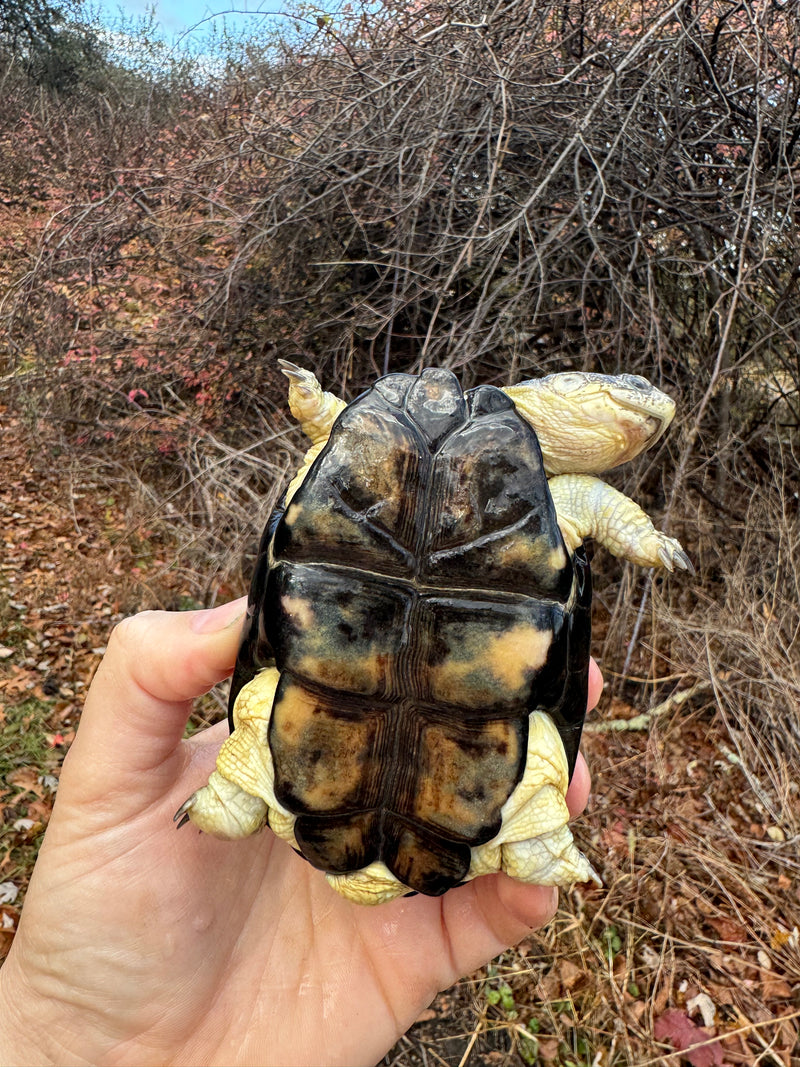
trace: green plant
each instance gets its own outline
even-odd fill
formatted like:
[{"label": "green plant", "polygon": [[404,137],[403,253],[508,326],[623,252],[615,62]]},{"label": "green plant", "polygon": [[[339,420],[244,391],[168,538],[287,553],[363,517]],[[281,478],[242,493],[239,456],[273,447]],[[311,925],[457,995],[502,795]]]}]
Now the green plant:
[{"label": "green plant", "polygon": [[601,940],[605,954],[610,961],[622,950],[622,943],[619,932],[614,925],[609,925],[602,930]]},{"label": "green plant", "polygon": [[519,1013],[515,1000],[513,991],[508,983],[499,975],[496,967],[492,965],[487,970],[487,982],[485,988],[485,995],[487,1003],[493,1006],[499,1007],[508,1019],[516,1019]]}]

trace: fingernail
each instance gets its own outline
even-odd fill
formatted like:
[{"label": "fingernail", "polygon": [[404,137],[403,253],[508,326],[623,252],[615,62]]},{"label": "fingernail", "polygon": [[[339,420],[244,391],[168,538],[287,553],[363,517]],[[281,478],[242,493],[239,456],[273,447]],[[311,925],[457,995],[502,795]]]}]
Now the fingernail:
[{"label": "fingernail", "polygon": [[247,598],[243,597],[235,601],[210,609],[199,610],[191,613],[191,617],[189,622],[191,630],[196,633],[207,634],[218,632],[236,624],[243,618],[246,608]]}]

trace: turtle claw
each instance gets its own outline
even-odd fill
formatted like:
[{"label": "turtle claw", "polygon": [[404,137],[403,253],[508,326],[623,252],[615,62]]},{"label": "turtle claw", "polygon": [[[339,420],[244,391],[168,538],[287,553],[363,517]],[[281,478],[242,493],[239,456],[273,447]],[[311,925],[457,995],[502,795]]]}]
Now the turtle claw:
[{"label": "turtle claw", "polygon": [[680,568],[686,571],[693,576],[695,575],[695,569],[687,554],[681,549],[676,554],[676,562]]},{"label": "turtle claw", "polygon": [[173,817],[173,822],[177,823],[177,829],[180,829],[190,821],[189,810],[193,807],[195,799],[195,794],[192,794],[181,806],[177,811]]},{"label": "turtle claw", "polygon": [[282,359],[278,359],[278,364],[282,372],[290,381],[294,385],[311,387],[318,386],[318,382],[313,373],[286,360]]},{"label": "turtle claw", "polygon": [[662,564],[668,571],[673,572],[676,567],[694,576],[695,570],[690,559],[676,539],[663,536],[663,541],[658,550],[658,557]]}]

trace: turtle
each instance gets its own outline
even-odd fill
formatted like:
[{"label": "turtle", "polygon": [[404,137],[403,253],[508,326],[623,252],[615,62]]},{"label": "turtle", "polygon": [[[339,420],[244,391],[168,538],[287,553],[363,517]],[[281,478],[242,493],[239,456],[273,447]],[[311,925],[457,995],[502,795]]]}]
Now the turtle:
[{"label": "turtle", "polygon": [[638,504],[596,477],[659,440],[676,411],[673,400],[641,376],[564,372],[502,388],[483,384],[464,391],[453,371],[442,368],[387,374],[349,405],[324,390],[313,373],[281,360],[289,385],[289,406],[312,444],[262,535],[229,700],[230,733],[208,782],[184,802],[174,818],[230,840],[269,827],[324,874],[335,891],[358,904],[377,904],[413,892],[435,897],[477,876],[501,870],[524,882],[563,886],[599,878],[572,838],[565,799],[586,712],[591,622],[591,578],[583,541],[590,536],[617,556],[647,567],[693,570],[680,542],[658,531]]}]

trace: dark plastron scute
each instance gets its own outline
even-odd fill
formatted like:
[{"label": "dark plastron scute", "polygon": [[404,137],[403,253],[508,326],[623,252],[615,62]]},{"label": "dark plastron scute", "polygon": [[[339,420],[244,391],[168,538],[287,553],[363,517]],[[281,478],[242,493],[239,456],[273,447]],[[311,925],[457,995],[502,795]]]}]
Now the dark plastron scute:
[{"label": "dark plastron scute", "polygon": [[574,552],[573,562],[575,570],[576,593],[574,606],[566,619],[567,642],[563,652],[554,666],[555,675],[564,677],[563,689],[558,699],[552,699],[544,705],[554,720],[565,749],[570,781],[575,767],[588,700],[588,685],[591,639],[591,611],[592,591],[591,572],[585,549],[581,546]]},{"label": "dark plastron scute", "polygon": [[588,650],[586,582],[574,600],[573,585],[583,572],[567,553],[557,524],[536,435],[503,392],[487,385],[464,394],[450,371],[429,369],[419,376],[388,375],[338,417],[329,440],[275,527],[266,570],[261,557],[250,600],[253,613],[243,644],[239,681],[273,654],[281,675],[269,728],[276,798],[294,816],[297,845],[313,865],[343,874],[380,859],[410,889],[435,895],[465,879],[472,848],[491,839],[501,827],[501,808],[524,773],[529,711],[540,708],[553,714],[572,764],[583,713],[578,711]]}]

